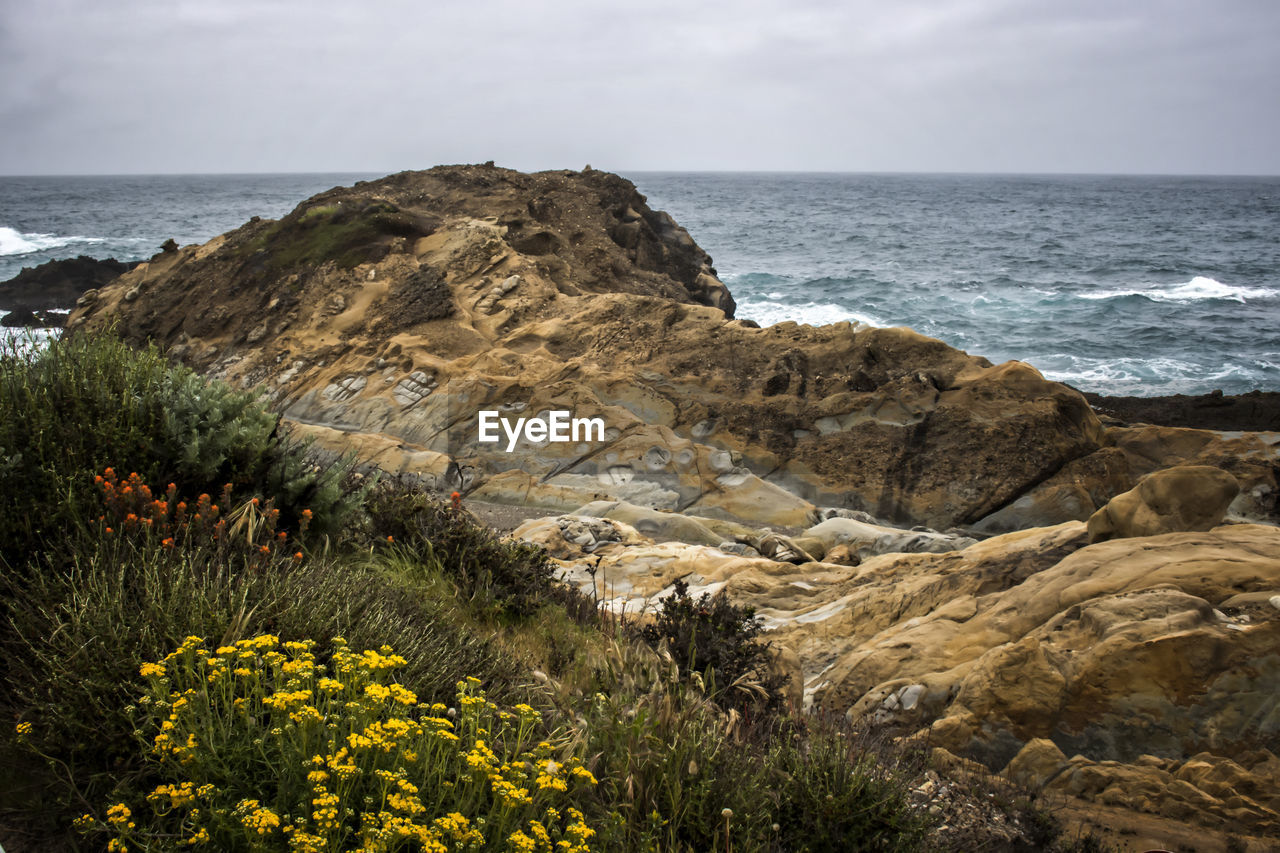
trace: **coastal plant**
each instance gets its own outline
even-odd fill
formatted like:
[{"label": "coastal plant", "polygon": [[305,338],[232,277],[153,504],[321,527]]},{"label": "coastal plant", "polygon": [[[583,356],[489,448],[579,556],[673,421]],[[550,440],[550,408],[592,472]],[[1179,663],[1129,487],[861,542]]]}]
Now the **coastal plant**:
[{"label": "coastal plant", "polygon": [[111,531],[103,520],[75,540],[75,548],[58,552],[58,564],[37,566],[23,576],[0,574],[0,600],[5,601],[6,619],[0,626],[0,715],[33,726],[20,755],[5,760],[28,771],[0,782],[0,801],[40,803],[26,814],[46,832],[84,803],[145,771],[131,746],[133,723],[121,712],[141,687],[138,664],[164,654],[189,635],[211,636],[226,644],[256,632],[270,631],[289,639],[340,634],[363,646],[393,645],[407,661],[401,676],[427,701],[450,697],[453,683],[468,672],[483,676],[497,695],[506,696],[517,677],[516,663],[500,654],[491,641],[460,626],[449,599],[421,596],[377,554],[365,558],[305,553],[292,547],[272,548],[269,555],[231,535],[219,542],[196,534],[169,544],[157,531]]},{"label": "coastal plant", "polygon": [[[252,498],[232,508],[232,485],[224,484],[219,504],[206,492],[187,501],[179,498],[177,485],[171,482],[163,492],[153,491],[135,472],[122,480],[112,467],[93,478],[101,493],[104,512],[98,518],[102,536],[143,537],[170,549],[181,547],[190,542],[222,552],[235,551],[242,557],[244,571],[258,572],[290,547],[288,531],[278,530],[280,512],[269,499]],[[300,512],[299,531],[305,533],[313,516],[310,508]],[[302,551],[294,551],[293,560],[300,561],[305,557]]]},{"label": "coastal plant", "polygon": [[812,725],[801,743],[784,737],[772,740],[767,760],[778,796],[777,837],[782,849],[815,853],[854,853],[858,851],[915,851],[930,828],[928,818],[912,807],[904,780],[911,776],[885,763],[886,752],[868,748],[843,727],[819,724]]},{"label": "coastal plant", "polygon": [[778,709],[784,677],[770,672],[770,647],[757,639],[764,627],[753,608],[736,605],[722,594],[691,597],[686,580],[680,579],[673,584],[673,591],[661,599],[653,620],[638,627],[639,636],[652,647],[668,649],[685,678],[697,678],[718,702],[741,709],[749,707]]},{"label": "coastal plant", "polygon": [[587,853],[595,832],[576,803],[598,783],[579,758],[556,749],[562,735],[545,731],[541,715],[526,703],[504,708],[485,697],[479,678],[458,680],[452,706],[423,702],[394,675],[407,662],[389,647],[358,652],[336,637],[325,660],[310,641],[281,642],[275,635],[259,635],[212,649],[194,635],[161,660],[141,665],[148,687],[133,710],[151,776],[142,795],[124,796],[81,818],[82,829],[106,838],[108,849],[160,850],[189,845],[221,850],[362,851],[403,850],[501,850]]},{"label": "coastal plant", "polygon": [[359,509],[359,493],[349,476],[352,461],[324,462],[304,444],[291,439],[280,430],[279,417],[253,392],[240,391],[168,362],[154,346],[136,350],[110,334],[74,333],[35,347],[12,343],[0,355],[0,555],[13,569],[50,540],[57,540],[70,527],[95,516],[87,511],[95,497],[89,476],[109,465],[136,473],[149,483],[181,482],[196,491],[215,492],[229,482],[237,493],[273,498],[290,525],[304,507],[313,510],[315,531],[333,534]]},{"label": "coastal plant", "polygon": [[730,809],[732,849],[740,851],[768,850],[775,805],[771,797],[768,770],[758,749],[741,738],[741,717],[726,714],[686,685],[668,684],[640,697],[598,693],[580,710],[586,722],[580,729],[587,753],[596,757],[593,767],[600,780],[600,809],[617,808],[623,819],[623,850],[726,851],[724,809]]},{"label": "coastal plant", "polygon": [[370,490],[365,505],[374,539],[384,540],[387,536],[403,547],[439,564],[470,601],[506,616],[521,618],[529,616],[548,603],[567,595],[554,580],[554,569],[546,553],[540,548],[511,540],[500,539],[491,529],[480,524],[462,506],[460,496],[446,504],[420,488],[389,480]]}]

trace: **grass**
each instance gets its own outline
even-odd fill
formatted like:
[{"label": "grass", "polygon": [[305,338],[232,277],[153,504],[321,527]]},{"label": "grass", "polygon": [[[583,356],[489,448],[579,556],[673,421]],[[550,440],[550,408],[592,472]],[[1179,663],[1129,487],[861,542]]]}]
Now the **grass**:
[{"label": "grass", "polygon": [[351,269],[362,263],[379,261],[386,255],[388,242],[397,237],[422,236],[422,225],[386,201],[374,201],[359,207],[352,205],[317,205],[300,212],[296,212],[269,226],[244,248],[245,255],[265,258],[266,268],[274,273],[316,266],[332,261],[341,269]]},{"label": "grass", "polygon": [[0,737],[0,841],[7,850],[172,850],[186,843],[208,850],[802,851],[920,849],[930,824],[906,795],[911,770],[821,721],[786,717],[773,704],[727,702],[715,679],[755,671],[755,622],[726,602],[673,601],[665,628],[672,637],[654,644],[596,612],[588,599],[555,583],[544,553],[495,538],[460,506],[390,482],[359,492],[342,488],[345,468],[302,464],[306,451],[279,440],[275,417],[253,398],[168,365],[152,350],[136,352],[111,339],[71,336],[38,353],[0,356],[2,500],[10,515],[0,576],[0,715],[11,722]]}]

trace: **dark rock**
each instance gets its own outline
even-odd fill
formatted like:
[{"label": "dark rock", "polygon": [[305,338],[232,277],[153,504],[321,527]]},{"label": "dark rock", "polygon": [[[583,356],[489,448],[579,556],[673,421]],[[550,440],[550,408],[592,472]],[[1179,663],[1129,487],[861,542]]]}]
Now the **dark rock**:
[{"label": "dark rock", "polygon": [[[73,259],[53,260],[32,268],[24,268],[13,278],[0,284],[0,310],[11,311],[41,312],[51,309],[73,309],[78,299],[85,291],[101,287],[136,266],[138,262],[127,263],[108,258],[99,260],[84,255]],[[61,325],[60,319],[55,325]]]},{"label": "dark rock", "polygon": [[0,326],[11,328],[59,328],[63,327],[67,318],[67,314],[48,311],[32,311],[25,309],[17,309],[0,318]]},{"label": "dark rock", "polygon": [[1152,397],[1109,396],[1087,393],[1083,395],[1097,413],[1128,424],[1145,423],[1160,426],[1239,431],[1280,431],[1280,392],[1254,391],[1239,395],[1224,395],[1220,389],[1204,395],[1176,395]]}]

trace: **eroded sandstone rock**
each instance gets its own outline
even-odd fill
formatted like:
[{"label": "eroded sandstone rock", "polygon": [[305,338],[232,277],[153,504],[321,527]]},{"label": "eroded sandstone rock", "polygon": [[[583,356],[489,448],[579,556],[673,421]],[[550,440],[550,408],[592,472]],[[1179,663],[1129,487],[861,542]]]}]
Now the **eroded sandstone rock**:
[{"label": "eroded sandstone rock", "polygon": [[[679,578],[696,594],[722,591],[738,603],[754,606],[768,627],[767,638],[796,655],[806,705],[923,740],[1037,786],[1168,816],[1222,825],[1225,820],[1261,835],[1280,825],[1277,804],[1269,781],[1280,766],[1257,749],[1280,742],[1280,611],[1269,602],[1280,587],[1280,529],[1264,525],[1232,524],[1206,531],[1123,538],[1090,545],[1083,522],[1007,534],[945,553],[893,553],[870,557],[855,567],[816,562],[800,565],[642,537],[595,550],[589,574],[581,552],[566,546],[554,520],[530,521],[515,535],[550,545],[563,560],[565,576],[585,588],[607,577],[606,605],[633,613],[651,609]],[[1188,760],[1197,755],[1214,771]]]},{"label": "eroded sandstone rock", "polygon": [[1209,466],[1183,465],[1157,471],[1144,479],[1136,487],[1113,498],[1088,519],[1088,532],[1090,543],[1121,537],[1150,536],[1173,532],[1209,530],[1222,521],[1229,506],[1239,493],[1239,486],[1234,477],[1221,469]]}]

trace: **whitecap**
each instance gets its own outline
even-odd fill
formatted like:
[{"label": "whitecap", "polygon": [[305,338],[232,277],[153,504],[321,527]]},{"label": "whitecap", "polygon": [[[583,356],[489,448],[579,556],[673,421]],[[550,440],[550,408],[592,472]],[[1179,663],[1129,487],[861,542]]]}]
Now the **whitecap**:
[{"label": "whitecap", "polygon": [[45,250],[58,248],[75,243],[97,243],[104,242],[104,238],[98,238],[75,235],[66,238],[51,234],[29,232],[21,232],[6,226],[0,226],[0,256],[12,256],[28,254]]},{"label": "whitecap", "polygon": [[1197,276],[1184,284],[1169,286],[1155,286],[1139,289],[1097,291],[1077,294],[1082,299],[1101,300],[1133,296],[1140,296],[1155,302],[1182,303],[1216,299],[1244,303],[1247,299],[1280,296],[1280,291],[1270,289],[1228,285],[1206,276]]},{"label": "whitecap", "polygon": [[845,321],[861,323],[873,326],[881,326],[885,324],[872,317],[854,312],[836,304],[811,302],[797,305],[765,300],[746,300],[738,305],[737,316],[754,320],[762,326],[770,326],[789,321],[815,326],[820,326]]},{"label": "whitecap", "polygon": [[1238,363],[1227,362],[1212,366],[1172,357],[1128,357],[1106,358],[1081,356],[1067,353],[1056,353],[1026,358],[1048,379],[1067,383],[1081,389],[1111,394],[1135,394],[1139,396],[1173,393],[1202,393],[1202,388],[1220,386],[1255,387],[1265,379],[1265,373]]}]

